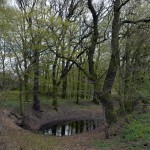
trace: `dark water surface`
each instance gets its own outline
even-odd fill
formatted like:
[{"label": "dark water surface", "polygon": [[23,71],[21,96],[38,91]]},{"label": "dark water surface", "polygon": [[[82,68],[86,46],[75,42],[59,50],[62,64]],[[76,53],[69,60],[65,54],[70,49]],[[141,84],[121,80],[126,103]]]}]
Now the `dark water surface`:
[{"label": "dark water surface", "polygon": [[46,126],[41,127],[40,132],[46,135],[53,136],[64,136],[73,135],[87,131],[89,131],[95,129],[95,128],[100,126],[100,121],[96,120],[79,120],[77,121],[72,121],[64,123],[59,124],[59,123],[56,124],[52,126]]}]

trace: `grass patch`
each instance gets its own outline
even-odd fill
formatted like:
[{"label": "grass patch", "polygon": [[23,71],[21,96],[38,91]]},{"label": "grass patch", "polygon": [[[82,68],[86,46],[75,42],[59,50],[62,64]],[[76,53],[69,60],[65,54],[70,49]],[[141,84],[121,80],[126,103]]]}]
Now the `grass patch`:
[{"label": "grass patch", "polygon": [[133,121],[128,125],[127,125],[125,130],[121,133],[121,136],[125,139],[123,140],[127,142],[132,141],[145,141],[149,140],[150,142],[150,113],[145,113],[147,114],[142,114],[135,117]]},{"label": "grass patch", "polygon": [[91,146],[92,145],[97,148],[105,149],[108,150],[106,149],[111,149],[115,147],[115,142],[113,141],[102,141],[98,140],[94,140],[91,142]]},{"label": "grass patch", "polygon": [[134,119],[132,120],[130,124],[126,125],[125,129],[123,131],[120,136],[120,142],[125,143],[128,148],[132,150],[132,149],[135,150],[133,149],[142,150],[149,150],[150,148],[150,112],[146,112],[148,113],[135,115]]},{"label": "grass patch", "polygon": [[[58,147],[56,138],[50,137],[52,138],[48,137],[45,137],[47,136],[31,133],[18,132],[11,132],[10,130],[9,135],[9,137],[7,137],[7,141],[9,141],[9,143],[4,142],[6,149],[10,149],[8,148],[11,147],[11,149],[16,150],[52,150],[50,149],[55,150],[59,149]],[[3,140],[2,138],[1,140]],[[5,139],[4,141],[6,141]]]},{"label": "grass patch", "polygon": [[97,148],[104,149],[104,150],[107,149],[111,150],[112,149],[118,149],[139,150],[150,150],[150,112],[148,112],[144,114],[133,115],[135,116],[131,118],[131,115],[130,118],[130,124],[127,124],[125,127],[118,136],[112,138],[108,140],[105,140],[101,141],[97,139],[93,139],[91,143],[91,145],[92,145]]},{"label": "grass patch", "polygon": [[[19,109],[20,105],[19,96],[19,91],[1,91],[0,94],[0,108],[10,109],[12,108]],[[71,109],[80,110],[86,110],[90,108],[90,109],[94,109],[98,107],[100,106],[98,105],[97,105],[91,102],[92,101],[88,99],[82,100],[80,100],[80,105],[76,104],[74,99],[64,99],[58,98],[58,107],[61,106],[63,106]],[[40,104],[52,105],[52,101],[53,101],[51,97],[43,96],[39,96]],[[32,107],[33,102],[33,98],[30,94],[29,97],[29,101],[24,101],[24,105],[26,106],[27,105],[31,105]],[[24,94],[23,97],[24,99]]]},{"label": "grass patch", "polygon": [[0,107],[3,108],[15,108],[13,107],[18,108],[19,108],[19,101],[18,96],[19,98],[19,92],[17,91],[1,91],[0,94]]}]

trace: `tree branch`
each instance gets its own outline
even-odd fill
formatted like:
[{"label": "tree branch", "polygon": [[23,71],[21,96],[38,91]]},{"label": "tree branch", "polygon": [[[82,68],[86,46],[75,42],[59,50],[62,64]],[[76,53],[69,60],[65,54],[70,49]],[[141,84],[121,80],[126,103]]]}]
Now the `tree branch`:
[{"label": "tree branch", "polygon": [[125,23],[132,24],[143,23],[141,22],[146,23],[150,23],[150,18],[144,18],[146,19],[135,20],[137,21],[131,20],[125,20],[120,23],[123,24],[127,24]]},{"label": "tree branch", "polygon": [[90,10],[92,13],[93,18],[97,18],[97,15],[92,3],[92,0],[88,0],[88,6]]},{"label": "tree branch", "polygon": [[[77,56],[75,61],[71,58],[66,57],[63,55],[59,53],[52,50],[51,48],[52,47],[47,44],[50,49],[49,50],[58,57],[63,59],[70,60],[68,61],[72,62],[71,67],[75,64],[88,78],[90,78],[89,74],[79,65],[81,64],[78,64],[76,60],[77,60],[81,55],[85,53],[85,51],[83,51]],[[67,74],[63,74],[61,78],[66,75]],[[69,70],[72,68],[68,67],[71,68]]]},{"label": "tree branch", "polygon": [[127,0],[121,4],[118,9],[118,11],[125,5],[131,0]]}]

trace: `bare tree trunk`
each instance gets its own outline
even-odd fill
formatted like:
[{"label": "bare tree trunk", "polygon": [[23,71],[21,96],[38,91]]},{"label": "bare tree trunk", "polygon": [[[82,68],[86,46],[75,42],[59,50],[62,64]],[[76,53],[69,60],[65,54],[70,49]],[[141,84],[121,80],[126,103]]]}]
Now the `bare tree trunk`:
[{"label": "bare tree trunk", "polygon": [[[67,95],[67,75],[65,75],[62,80],[62,92],[60,93],[62,93],[61,97],[63,98],[61,99],[65,99]],[[65,62],[66,61],[62,60],[62,72],[66,71],[65,70]]]},{"label": "bare tree trunk", "polygon": [[39,94],[39,54],[38,50],[34,50],[34,82],[33,93],[34,91],[33,98],[34,100],[33,109],[37,111],[40,111],[40,107]]},{"label": "bare tree trunk", "polygon": [[24,43],[23,46],[24,51],[23,51],[24,65],[25,72],[24,75],[24,83],[25,97],[25,101],[28,101],[29,99],[29,93],[28,89],[29,91],[28,86],[29,72],[27,64],[27,57],[28,53],[27,55],[26,41],[24,40],[21,41]]},{"label": "bare tree trunk", "polygon": [[2,73],[3,77],[2,84],[3,90],[5,90],[5,56],[2,55]]},{"label": "bare tree trunk", "polygon": [[2,57],[1,55],[2,59],[2,74],[3,78],[2,83],[2,89],[5,90],[5,81],[6,83],[5,78],[6,75],[5,70],[5,65],[6,53],[6,49],[5,40],[4,42],[3,51],[1,53]]},{"label": "bare tree trunk", "polygon": [[61,95],[62,99],[65,99],[67,96],[67,76],[65,76],[62,81],[62,97]]},{"label": "bare tree trunk", "polygon": [[23,83],[21,79],[19,79],[19,94],[20,108],[20,115],[23,116],[24,114],[24,109],[23,96],[23,92],[22,94],[23,90],[22,87],[23,87],[22,83]]},{"label": "bare tree trunk", "polygon": [[28,82],[28,78],[29,80],[28,75],[29,74],[25,73],[24,78],[24,83],[25,97],[25,101],[27,101],[28,103],[29,99],[29,95]]},{"label": "bare tree trunk", "polygon": [[53,91],[53,100],[52,104],[55,110],[59,109],[58,108],[57,99],[57,93],[58,95],[57,90],[57,85],[56,72],[56,68],[58,61],[58,57],[56,56],[53,66],[52,75]]},{"label": "bare tree trunk", "polygon": [[76,103],[79,104],[80,94],[80,84],[81,80],[80,82],[81,74],[81,72],[79,68],[78,70],[78,74],[77,87],[77,94]]},{"label": "bare tree trunk", "polygon": [[52,104],[55,110],[57,111],[58,109],[57,94],[59,93],[57,93],[58,89],[57,85],[54,85],[53,83],[53,99]]},{"label": "bare tree trunk", "polygon": [[90,79],[92,82],[94,86],[93,98],[94,96],[93,101],[95,102],[97,98],[96,99],[96,94],[98,89],[95,88],[95,84],[96,85],[98,81],[97,82],[97,78],[94,67],[94,59],[95,49],[97,44],[98,38],[98,15],[95,9],[94,8],[91,0],[88,0],[88,6],[92,14],[93,20],[93,34],[91,40],[91,44],[89,48],[88,54],[88,58],[89,72],[91,79]]},{"label": "bare tree trunk", "polygon": [[19,94],[20,108],[20,115],[23,116],[24,114],[24,109],[23,96],[23,81],[19,72],[19,68],[21,64],[20,64],[19,60],[16,64],[16,72],[18,76],[19,80]]}]

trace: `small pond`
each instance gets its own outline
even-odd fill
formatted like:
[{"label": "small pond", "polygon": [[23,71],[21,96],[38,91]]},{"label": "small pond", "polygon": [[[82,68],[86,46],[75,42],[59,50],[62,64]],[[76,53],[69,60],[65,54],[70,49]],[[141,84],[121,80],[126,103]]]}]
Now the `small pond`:
[{"label": "small pond", "polygon": [[77,120],[79,121],[74,121],[62,123],[58,123],[54,125],[50,126],[51,125],[43,125],[40,129],[40,133],[43,133],[44,135],[55,136],[61,136],[59,137],[64,136],[73,135],[87,131],[89,131],[95,129],[95,128],[100,126],[100,121],[96,120]]}]

